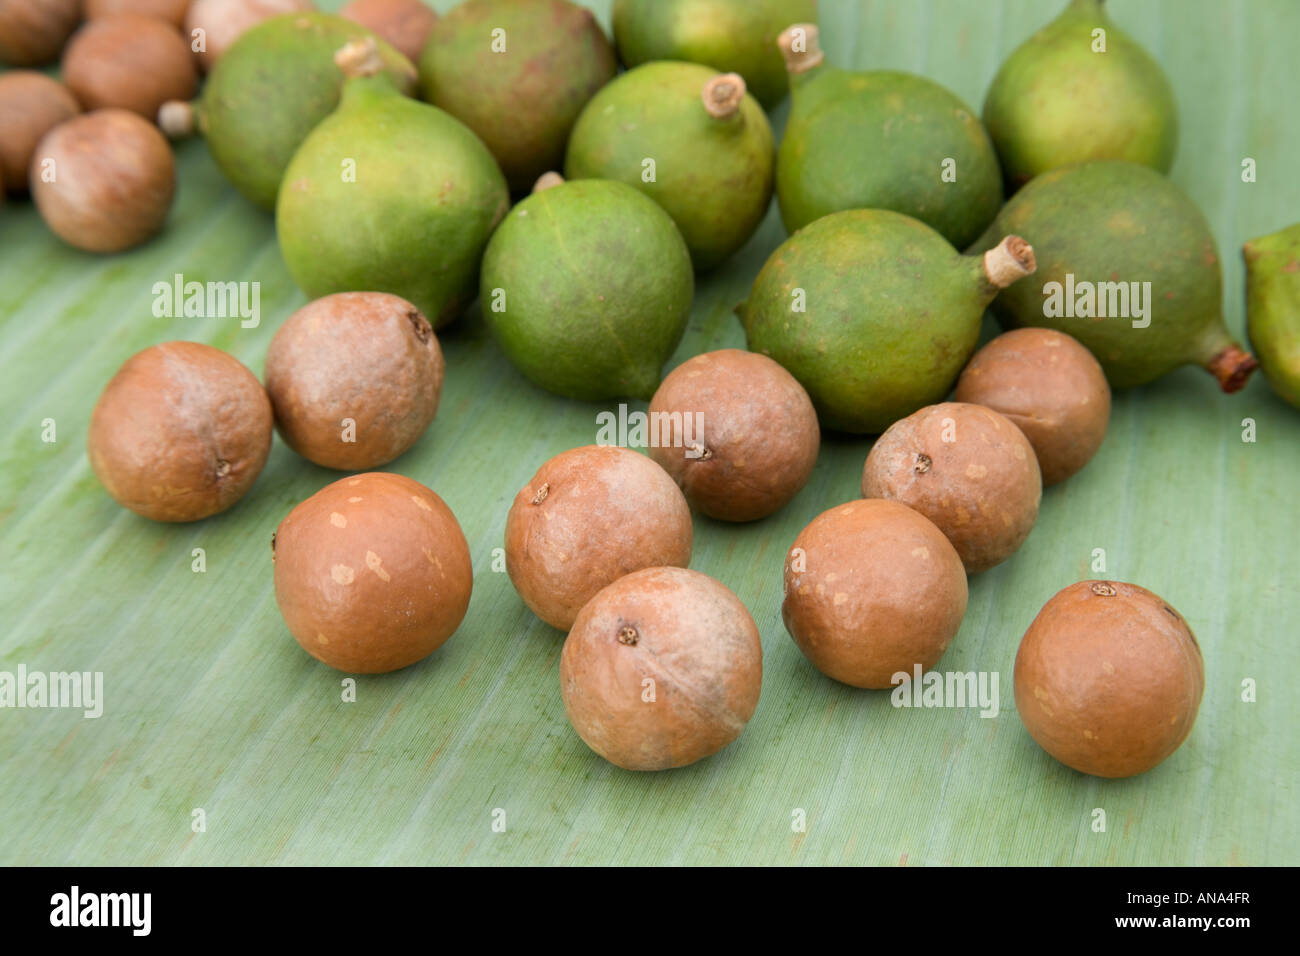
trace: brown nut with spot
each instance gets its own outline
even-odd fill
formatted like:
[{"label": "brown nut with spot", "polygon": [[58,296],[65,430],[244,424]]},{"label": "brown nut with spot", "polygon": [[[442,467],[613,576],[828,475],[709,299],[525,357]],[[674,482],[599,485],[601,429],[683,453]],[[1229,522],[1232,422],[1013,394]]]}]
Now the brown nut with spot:
[{"label": "brown nut with spot", "polygon": [[1191,629],[1179,613],[1154,593],[1135,585],[1106,581],[1081,581],[1060,591],[1045,604],[1022,639],[1015,661],[1014,690],[1017,710],[1030,735],[1054,758],[1080,772],[1107,778],[1129,777],[1150,770],[1171,755],[1188,736],[1196,718],[1205,683],[1203,658]]},{"label": "brown nut with spot", "polygon": [[814,407],[800,383],[774,360],[760,354],[734,348],[696,355],[672,371],[664,380],[650,402],[650,456],[676,480],[691,507],[711,517],[729,521],[751,521],[770,515],[786,505],[804,487],[815,468],[820,444],[820,431]]},{"label": "brown nut with spot", "polygon": [[627,574],[603,589],[584,606],[565,641],[560,664],[561,689],[566,712],[575,731],[600,756],[626,770],[651,771],[682,767],[719,752],[738,737],[756,709],[761,688],[762,654],[759,632],[748,610],[728,588],[705,574],[677,567],[655,567]]},{"label": "brown nut with spot", "polygon": [[1005,560],[1021,546],[1036,522],[1041,494],[1041,478],[1033,448],[1022,432],[1007,417],[981,406],[953,402],[929,406],[894,424],[876,441],[866,460],[862,481],[863,497],[897,500],[929,518],[951,541],[969,574],[985,571]]},{"label": "brown nut with spot", "polygon": [[129,110],[152,122],[164,102],[190,100],[197,88],[197,72],[189,45],[174,26],[155,18],[133,14],[120,14],[89,21],[73,37],[62,57],[63,79],[86,109],[117,108]]},{"label": "brown nut with spot", "polygon": [[272,540],[276,600],[290,632],[306,652],[329,666],[350,673],[384,673],[415,664],[443,645],[461,624],[469,604],[474,579],[467,539],[451,510],[436,493],[410,478],[391,473],[368,473],[335,481],[296,506],[280,524]]},{"label": "brown nut with spot", "polygon": [[9,191],[16,193],[26,192],[28,187],[28,172],[38,143],[53,128],[79,114],[81,110],[77,100],[64,85],[42,73],[23,69],[0,74],[0,177]]},{"label": "brown nut with spot", "polygon": [[514,587],[531,610],[552,627],[569,631],[582,607],[601,589],[624,575],[648,567],[689,565],[693,535],[689,505],[669,475],[648,457],[620,447],[592,445],[568,450],[548,460],[516,497],[508,515],[505,539],[506,567]]},{"label": "brown nut with spot", "polygon": [[954,396],[954,401],[985,406],[1004,415],[1020,428],[1035,450],[1044,487],[1059,483],[1079,471],[1096,454],[1105,436],[1110,415],[1111,393],[1102,368],[1089,351],[1074,338],[1055,330],[1030,327],[1009,331],[992,340],[975,354],[960,376]]},{"label": "brown nut with spot", "polygon": [[948,539],[926,518],[898,502],[862,498],[825,511],[801,531],[786,557],[782,617],[789,633],[806,657],[827,676],[852,686],[878,689],[893,686],[899,673],[912,677],[917,666],[926,671],[936,665],[960,627],[968,601],[967,581],[960,558]]},{"label": "brown nut with spot", "polygon": [[110,109],[79,115],[55,127],[38,143],[32,158],[29,179],[34,203],[47,226],[64,241],[77,248],[94,253],[121,252],[148,240],[162,229],[174,198],[176,179],[175,163],[169,144],[156,127],[129,111]]},{"label": "brown nut with spot", "polygon": [[81,0],[0,0],[0,63],[15,67],[29,67],[42,66],[55,60],[69,37],[81,21]]},{"label": "brown nut with spot", "polygon": [[436,415],[446,366],[430,322],[409,301],[384,292],[338,293],[312,302],[295,312],[274,335],[266,357],[265,381],[281,435],[290,447],[317,465],[343,470],[370,471],[399,457],[418,441]]},{"label": "brown nut with spot", "polygon": [[221,513],[236,503],[253,484],[266,462],[272,439],[272,410],[261,384],[243,364],[225,352],[200,343],[177,341],[150,347],[130,358],[107,385],[92,413],[88,434],[88,453],[92,468],[102,485],[118,503],[147,518],[168,522],[190,522]]}]

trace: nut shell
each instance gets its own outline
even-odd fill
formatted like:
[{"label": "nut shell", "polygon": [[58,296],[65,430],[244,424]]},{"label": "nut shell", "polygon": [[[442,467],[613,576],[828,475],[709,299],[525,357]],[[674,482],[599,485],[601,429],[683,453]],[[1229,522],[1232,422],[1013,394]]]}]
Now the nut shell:
[{"label": "nut shell", "polygon": [[967,581],[959,556],[944,534],[922,515],[897,502],[864,498],[832,508],[813,520],[798,536],[787,556],[782,614],[787,630],[806,657],[828,677],[861,688],[889,688],[898,672],[912,676],[915,664],[927,671],[937,663],[960,627],[968,601]]},{"label": "nut shell", "polygon": [[276,599],[289,630],[305,651],[329,666],[351,673],[383,673],[408,666],[431,654],[455,632],[466,614],[472,590],[472,566],[468,545],[454,514],[438,495],[412,479],[390,473],[368,473],[338,480],[296,506],[278,527],[272,542]]},{"label": "nut shell", "polygon": [[[180,28],[183,22],[191,0],[84,0],[85,14],[87,19],[95,19],[124,14],[134,14],[160,19]],[[228,4],[233,0],[222,0]]]},{"label": "nut shell", "polygon": [[546,462],[516,496],[508,515],[505,542],[507,571],[517,592],[538,617],[560,630],[569,630],[582,607],[601,589],[624,575],[647,567],[688,566],[694,540],[689,507],[679,488],[662,468],[645,456],[620,447],[591,445],[565,451]]},{"label": "nut shell", "polygon": [[666,436],[652,433],[649,454],[679,483],[690,506],[711,517],[731,521],[749,521],[765,517],[785,506],[809,480],[817,460],[821,437],[815,410],[805,390],[792,375],[769,357],[743,350],[727,349],[696,355],[667,375],[650,403],[652,430],[656,413],[666,416]]},{"label": "nut shell", "polygon": [[583,608],[564,643],[560,667],[561,688],[566,712],[576,732],[598,755],[628,770],[659,770],[684,766],[718,752],[738,737],[756,709],[761,688],[762,656],[759,632],[748,610],[728,588],[702,573],[675,567],[655,567],[634,572],[605,587]]},{"label": "nut shell", "polygon": [[[266,355],[265,380],[280,433],[290,447],[314,463],[329,468],[363,471],[391,462],[417,442],[437,414],[446,363],[429,321],[409,301],[386,293],[339,293],[314,301],[293,314],[276,333]],[[344,441],[344,420],[354,421],[355,441]]]},{"label": "nut shell", "polygon": [[92,469],[110,495],[126,508],[157,521],[182,522],[198,520],[224,511],[237,502],[256,480],[269,454],[272,432],[272,408],[259,382],[243,364],[225,352],[200,343],[177,341],[150,347],[130,358],[107,385],[92,413],[88,434],[88,452]]},{"label": "nut shell", "polygon": [[15,67],[42,66],[56,60],[65,43],[81,20],[81,0],[0,0],[0,63]]},{"label": "nut shell", "polygon": [[1053,757],[1076,770],[1101,777],[1128,777],[1153,768],[1173,753],[1191,732],[1204,689],[1204,664],[1195,637],[1181,615],[1154,593],[1135,585],[1105,581],[1081,581],[1058,592],[1043,607],[1022,639],[1015,661],[1014,688],[1017,709],[1029,733]]},{"label": "nut shell", "polygon": [[893,424],[874,444],[863,467],[862,496],[895,500],[914,509],[932,521],[951,541],[969,574],[985,571],[1006,559],[1021,546],[1036,522],[1041,494],[1041,478],[1033,448],[1022,432],[1003,415],[981,406],[953,402],[929,406]]},{"label": "nut shell", "polygon": [[63,55],[62,64],[63,79],[86,109],[116,108],[127,109],[152,122],[157,115],[159,108],[165,101],[190,99],[197,90],[197,73],[189,45],[174,26],[155,18],[133,14],[119,14],[89,21],[73,37]]},{"label": "nut shell", "polygon": [[[120,252],[144,242],[162,229],[171,206],[176,182],[174,158],[167,142],[157,128],[131,112],[114,110],[100,110],[72,118],[51,130],[36,146],[29,174],[33,199],[46,225],[64,241],[82,250],[99,253]],[[54,174],[52,180],[44,174],[48,170]]]},{"label": "nut shell", "polygon": [[0,74],[0,178],[10,192],[26,192],[30,164],[38,143],[52,128],[82,112],[77,100],[63,84],[42,73],[22,69]]},{"label": "nut shell", "polygon": [[986,406],[1007,417],[1021,430],[1034,448],[1045,487],[1059,483],[1079,471],[1095,455],[1105,437],[1111,409],[1111,392],[1100,364],[1084,346],[1068,335],[1058,331],[1032,327],[1010,331],[994,339],[978,351],[961,374],[954,396],[955,401]]}]

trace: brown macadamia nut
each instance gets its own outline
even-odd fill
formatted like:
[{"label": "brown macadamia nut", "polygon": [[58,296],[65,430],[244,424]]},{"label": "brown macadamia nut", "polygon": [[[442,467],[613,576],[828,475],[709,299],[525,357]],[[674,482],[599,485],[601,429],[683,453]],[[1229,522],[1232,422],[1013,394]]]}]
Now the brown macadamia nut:
[{"label": "brown macadamia nut", "polygon": [[516,591],[535,614],[556,629],[569,631],[582,607],[602,588],[630,572],[649,567],[689,565],[694,537],[689,506],[672,478],[648,457],[620,447],[591,445],[565,451],[546,462],[516,496],[508,515],[505,539],[506,567]]},{"label": "brown macadamia nut", "polygon": [[129,111],[111,109],[79,115],[53,128],[36,146],[29,173],[33,200],[47,226],[64,241],[82,250],[99,253],[121,252],[145,241],[162,230],[174,196],[176,181],[175,163],[169,144],[156,127]]},{"label": "brown macadamia nut", "polygon": [[727,349],[694,356],[666,376],[650,403],[651,457],[665,469],[681,487],[690,506],[708,516],[729,521],[748,521],[766,517],[786,505],[809,480],[817,460],[821,437],[815,410],[805,390],[792,375],[769,357],[743,350]]},{"label": "brown macadamia nut", "polygon": [[1020,548],[1036,521],[1041,494],[1041,479],[1033,449],[1021,431],[1005,417],[985,407],[954,402],[929,406],[894,424],[876,441],[866,460],[862,481],[863,497],[893,499],[914,509],[932,521],[951,540],[969,575],[989,570]]},{"label": "brown macadamia nut", "polygon": [[1014,690],[1017,710],[1030,735],[1057,760],[1080,772],[1107,778],[1127,777],[1150,770],[1171,755],[1188,736],[1196,718],[1205,683],[1203,658],[1193,633],[1181,615],[1157,595],[1136,585],[1106,581],[1082,581],[1060,591],[1045,604],[1022,639],[1015,661]]},{"label": "brown macadamia nut", "polygon": [[0,0],[0,63],[15,67],[43,66],[56,60],[64,45],[81,20],[81,0]]},{"label": "brown macadamia nut", "polygon": [[0,74],[0,178],[11,193],[27,191],[28,171],[38,142],[54,127],[80,113],[80,107],[76,99],[64,85],[42,73],[22,70]]},{"label": "brown macadamia nut", "polygon": [[420,0],[352,0],[339,10],[339,15],[365,26],[392,45],[413,62],[418,63],[422,52],[437,18],[436,12]]},{"label": "brown macadamia nut", "polygon": [[253,484],[266,462],[272,439],[272,410],[261,384],[243,364],[226,352],[200,343],[177,341],[150,347],[130,358],[109,382],[93,410],[88,435],[88,451],[91,467],[106,490],[118,503],[147,518],[168,522],[190,522],[223,512],[236,503]]},{"label": "brown macadamia nut", "polygon": [[95,19],[124,14],[134,14],[151,17],[165,21],[180,28],[191,0],[84,0],[86,19]]},{"label": "brown macadamia nut", "polygon": [[762,656],[759,632],[748,610],[731,591],[708,575],[678,567],[656,567],[633,572],[605,587],[584,606],[565,641],[560,664],[561,688],[566,712],[574,729],[595,753],[627,770],[652,771],[684,766],[719,752],[738,737],[756,709],[761,688]]},{"label": "brown macadamia nut", "polygon": [[[185,16],[184,34],[202,70],[209,71],[232,44],[251,27],[272,16],[300,11],[316,9],[312,0],[193,0]],[[201,51],[194,49],[200,36],[203,42]]]},{"label": "brown macadamia nut", "polygon": [[431,325],[412,303],[392,294],[365,292],[334,294],[308,304],[291,316],[273,337],[266,359],[265,380],[281,435],[290,447],[317,465],[343,470],[367,471],[394,460],[417,442],[436,415],[444,376],[444,359]]},{"label": "brown macadamia nut", "polygon": [[131,14],[121,14],[88,21],[73,37],[64,53],[62,67],[64,81],[87,110],[117,108],[129,110],[152,122],[164,102],[190,100],[197,88],[197,72],[189,46],[174,26],[156,18]]},{"label": "brown macadamia nut", "polygon": [[1079,471],[1098,451],[1106,434],[1111,408],[1111,392],[1100,364],[1085,347],[1068,335],[1051,329],[1021,328],[996,337],[976,353],[962,373],[953,398],[959,402],[981,405],[1001,413],[1019,427],[1035,450],[1044,486],[1057,484]]},{"label": "brown macadamia nut", "polygon": [[447,641],[463,620],[469,604],[474,576],[468,544],[454,514],[437,494],[410,478],[390,473],[368,473],[335,481],[295,507],[279,526],[272,540],[276,600],[290,632],[306,652],[329,666],[349,673],[384,673],[421,661]]},{"label": "brown macadamia nut", "polygon": [[827,676],[852,686],[878,689],[893,686],[899,673],[913,677],[915,666],[927,671],[937,663],[962,624],[968,598],[967,579],[959,556],[944,534],[926,518],[898,502],[863,498],[832,508],[816,518],[799,534],[787,555],[782,613],[787,630],[806,657]]}]

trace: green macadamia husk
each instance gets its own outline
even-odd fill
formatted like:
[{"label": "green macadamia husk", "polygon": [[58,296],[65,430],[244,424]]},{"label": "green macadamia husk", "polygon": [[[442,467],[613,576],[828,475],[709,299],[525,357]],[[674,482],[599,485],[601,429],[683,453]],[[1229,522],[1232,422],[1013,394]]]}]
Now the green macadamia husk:
[{"label": "green macadamia husk", "polygon": [[596,178],[620,181],[644,193],[666,210],[682,233],[696,268],[705,271],[724,263],[749,240],[767,212],[773,188],[774,151],[772,130],[760,104],[746,92],[744,80],[736,74],[722,74],[701,65],[677,62],[657,62],[640,66],[618,77],[593,97],[574,128],[565,160],[565,175],[572,180]]},{"label": "green macadamia husk", "polygon": [[849,209],[886,209],[912,216],[932,227],[960,250],[973,242],[995,217],[1003,199],[1001,174],[994,148],[979,118],[957,96],[927,78],[898,71],[851,72],[831,66],[820,49],[816,25],[799,23],[782,34],[780,42],[790,69],[792,109],[778,155],[776,189],[787,231],[792,233],[823,216]]},{"label": "green macadamia husk", "polygon": [[982,116],[996,148],[1007,181],[1016,189],[1044,171],[1107,158],[1139,163],[1166,174],[1171,169],[1178,137],[1177,103],[1167,77],[1150,55],[1108,17],[1102,0],[1072,0],[1059,17],[1027,39],[1003,63],[988,90]]},{"label": "green macadamia husk", "polygon": [[757,277],[747,302],[738,309],[750,349],[775,359],[805,387],[816,408],[823,428],[854,433],[881,433],[899,419],[946,396],[977,345],[984,309],[1002,287],[1020,281],[1034,270],[1034,250],[1016,236],[1008,236],[985,256],[961,256],[941,235],[918,220],[885,210],[854,210],[826,216],[796,233],[774,252]]},{"label": "green macadamia husk", "polygon": [[407,299],[439,329],[455,319],[476,295],[480,262],[489,237],[510,206],[506,182],[488,150],[464,124],[437,108],[402,95],[374,53],[381,47],[369,38],[340,50],[340,59],[350,76],[338,108],[309,134],[287,168],[276,208],[276,226],[281,252],[292,276],[309,296],[319,298],[337,291],[385,291]]},{"label": "green macadamia husk", "polygon": [[479,292],[484,318],[504,353],[529,380],[553,393],[586,400],[651,396],[661,380],[661,370],[684,334],[694,291],[694,279],[688,250],[669,216],[651,200],[621,183],[593,180],[569,182],[543,177],[535,194],[517,205],[494,233],[484,256]]},{"label": "green macadamia husk", "polygon": [[1235,342],[1223,321],[1221,264],[1214,236],[1203,214],[1181,189],[1149,167],[1121,161],[1098,161],[1044,173],[1017,192],[970,251],[989,250],[1010,230],[1034,246],[1038,267],[1035,280],[1007,287],[994,300],[993,311],[1005,328],[1046,327],[1069,334],[1090,350],[1100,363],[1112,388],[1126,388],[1146,384],[1185,364],[1201,365],[1214,375],[1225,393],[1241,389],[1258,363]]}]

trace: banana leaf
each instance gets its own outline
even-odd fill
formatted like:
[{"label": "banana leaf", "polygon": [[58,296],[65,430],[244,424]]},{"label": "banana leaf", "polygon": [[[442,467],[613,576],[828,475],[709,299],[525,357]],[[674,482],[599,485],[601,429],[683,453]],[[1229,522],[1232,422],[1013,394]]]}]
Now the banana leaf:
[{"label": "banana leaf", "polygon": [[[127,356],[158,341],[192,338],[230,351],[258,374],[275,328],[305,301],[278,255],[273,220],[225,184],[200,140],[178,144],[180,192],[164,235],[140,248],[111,258],[80,254],[50,235],[29,203],[7,200],[0,216],[0,671],[102,673],[102,716],[67,708],[0,709],[0,864],[1297,864],[1295,812],[1300,771],[1297,623],[1300,619],[1300,413],[1277,399],[1259,375],[1240,395],[1223,396],[1206,373],[1190,368],[1117,396],[1109,434],[1096,460],[1070,481],[1045,491],[1038,525],[1016,557],[972,580],[968,614],[940,668],[1000,675],[1000,710],[894,708],[888,692],[859,691],[826,679],[801,656],[780,621],[783,557],[798,531],[822,510],[855,497],[869,439],[827,436],[814,478],[790,506],[768,520],[736,527],[697,517],[694,567],[722,580],[750,607],[761,632],[766,664],[761,702],[745,733],[722,753],[684,769],[656,774],[627,773],[594,756],[569,727],[561,701],[557,667],[563,636],[531,615],[511,588],[500,554],[510,500],[546,457],[596,439],[600,406],[555,398],[529,385],[496,350],[476,310],[440,334],[449,367],[440,413],[424,440],[390,467],[435,489],[455,511],[469,539],[477,577],[469,613],[457,634],[428,660],[395,674],[355,678],[355,701],[345,700],[349,678],[304,655],[286,631],[273,598],[269,536],[292,506],[338,476],[303,461],[278,440],[254,490],[230,512],[192,525],[156,525],[116,506],[92,476],[83,444],[97,394]],[[1230,326],[1243,335],[1241,242],[1300,219],[1300,126],[1295,109],[1300,6],[1290,0],[1112,0],[1111,15],[1161,60],[1177,92],[1183,131],[1172,178],[1200,202],[1221,244]],[[1093,576],[1136,582],[1160,594],[1188,619],[1204,650],[1207,684],[1198,722],[1184,746],[1156,770],[1129,780],[1101,780],[1066,769],[1033,743],[1016,715],[1010,679],[1018,641],[1043,602],[1063,586]],[[1064,5],[1058,0],[822,0],[823,46],[838,65],[916,70],[950,87],[977,109],[999,61]],[[689,330],[671,365],[701,351],[745,344],[732,310],[784,235],[776,209],[737,258],[701,281]],[[261,322],[155,316],[155,285],[185,281],[260,282]],[[1241,181],[1243,159],[1256,161],[1257,182]],[[610,3],[592,4],[608,28]]]}]

